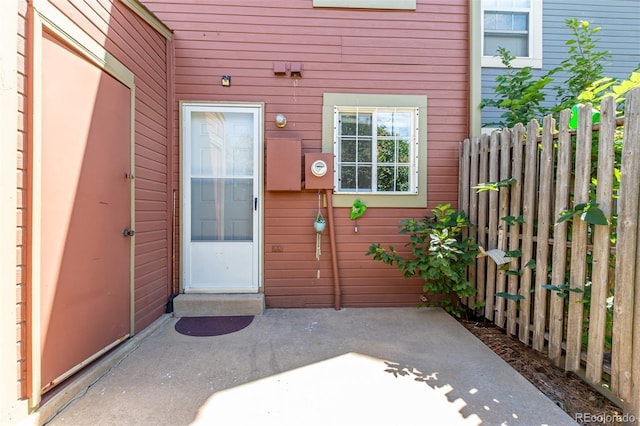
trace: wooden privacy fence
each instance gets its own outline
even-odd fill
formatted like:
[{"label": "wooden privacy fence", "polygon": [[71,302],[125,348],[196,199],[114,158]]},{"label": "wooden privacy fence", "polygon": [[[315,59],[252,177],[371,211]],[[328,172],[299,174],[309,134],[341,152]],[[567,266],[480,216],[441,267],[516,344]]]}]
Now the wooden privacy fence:
[{"label": "wooden privacy fence", "polygon": [[[500,265],[489,257],[479,257],[469,271],[469,280],[476,285],[477,295],[463,302],[538,351],[546,352],[556,365],[570,371],[582,373],[590,384],[607,387],[624,402],[625,412],[640,418],[640,230],[639,196],[640,192],[640,88],[627,93],[625,118],[616,118],[616,104],[611,96],[602,100],[599,124],[593,124],[591,104],[579,108],[577,130],[570,130],[571,110],[560,113],[558,128],[552,116],[545,117],[541,129],[537,121],[466,140],[461,144],[460,167],[460,207],[474,224],[469,233],[484,250],[499,249],[507,254],[507,263]],[[558,221],[569,210],[577,211],[570,220]],[[605,217],[611,225],[599,224]]]}]

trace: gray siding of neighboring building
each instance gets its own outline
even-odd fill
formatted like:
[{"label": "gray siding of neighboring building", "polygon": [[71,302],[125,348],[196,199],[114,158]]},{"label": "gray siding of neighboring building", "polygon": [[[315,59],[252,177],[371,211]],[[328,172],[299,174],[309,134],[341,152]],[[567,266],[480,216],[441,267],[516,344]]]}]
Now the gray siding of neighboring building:
[{"label": "gray siding of neighboring building", "polygon": [[[557,66],[568,56],[566,42],[571,36],[571,30],[566,27],[565,20],[572,18],[589,21],[591,27],[602,27],[596,37],[600,39],[597,45],[598,50],[608,50],[612,56],[605,64],[605,75],[616,78],[627,78],[632,70],[640,63],[640,0],[570,0],[544,0],[543,11],[543,69],[532,71],[537,77]],[[505,70],[496,68],[482,68],[482,99],[493,97],[496,85],[495,78]],[[485,108],[482,113],[482,121],[483,125],[500,120],[501,111],[495,108]],[[547,90],[545,106],[549,107],[555,105],[555,90]],[[566,73],[558,73],[549,87],[554,87],[567,79]]]}]

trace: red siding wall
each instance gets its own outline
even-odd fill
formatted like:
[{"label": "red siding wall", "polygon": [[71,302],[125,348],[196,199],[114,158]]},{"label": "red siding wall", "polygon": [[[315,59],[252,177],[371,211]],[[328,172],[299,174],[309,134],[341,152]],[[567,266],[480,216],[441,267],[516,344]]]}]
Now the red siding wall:
[{"label": "red siding wall", "polygon": [[[135,104],[136,247],[135,268],[135,330],[140,331],[164,312],[170,289],[171,262],[170,255],[171,222],[170,215],[170,172],[168,136],[167,79],[167,40],[117,0],[50,0],[53,5],[135,74],[136,95]],[[29,288],[28,239],[29,197],[29,143],[30,135],[28,90],[33,52],[28,52],[28,4],[26,0],[19,0],[19,43],[17,47],[19,102],[19,120],[17,124],[18,149],[17,156],[18,225],[16,247],[18,258],[16,273],[16,300],[19,305],[17,323],[17,347],[21,360],[18,366],[18,384],[20,396],[27,397],[27,332]]]},{"label": "red siding wall", "polygon": [[[343,92],[426,95],[428,99],[428,207],[445,202],[457,203],[457,143],[467,134],[468,66],[468,0],[418,0],[417,11],[395,11],[312,8],[312,0],[213,0],[198,3],[173,0],[143,0],[144,4],[174,31],[176,75],[176,101],[188,100],[266,102],[265,137],[302,138],[304,152],[320,151],[322,98],[324,92]],[[333,281],[328,237],[325,231],[321,262],[315,260],[315,233],[311,225],[317,206],[317,193],[310,191],[287,193],[265,192],[264,281],[267,307],[333,306]],[[370,209],[359,221],[359,232],[355,233],[346,209],[336,209],[337,251],[345,306],[406,305],[415,306],[421,289],[420,282],[406,282],[394,268],[376,264],[364,255],[371,242],[403,244],[398,235],[398,220],[408,217],[422,217],[426,209]],[[301,79],[273,75],[274,61],[301,62],[304,68]],[[285,129],[277,129],[273,121],[276,113],[284,113],[289,121]],[[221,88],[220,77],[225,74],[232,75],[232,87]]]}]

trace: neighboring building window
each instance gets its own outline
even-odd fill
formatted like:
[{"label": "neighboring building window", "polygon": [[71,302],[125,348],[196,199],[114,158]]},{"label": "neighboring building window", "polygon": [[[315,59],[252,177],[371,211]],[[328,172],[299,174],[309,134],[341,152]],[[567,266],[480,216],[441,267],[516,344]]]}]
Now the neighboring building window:
[{"label": "neighboring building window", "polygon": [[542,67],[542,1],[536,0],[482,0],[482,50],[483,54],[482,67],[503,67],[497,52],[499,47],[506,48],[516,59],[511,63],[515,67],[529,66],[537,68]]},{"label": "neighboring building window", "polygon": [[405,194],[416,193],[418,170],[417,158],[418,146],[417,138],[418,132],[418,108],[394,108],[350,107],[336,106],[334,110],[336,167],[335,186],[338,193],[359,193],[363,192]]},{"label": "neighboring building window", "polygon": [[418,95],[386,95],[364,94],[325,93],[323,108],[323,153],[334,153],[334,207],[350,207],[357,197],[371,207],[426,207],[427,135],[426,131],[427,109],[427,97]]}]

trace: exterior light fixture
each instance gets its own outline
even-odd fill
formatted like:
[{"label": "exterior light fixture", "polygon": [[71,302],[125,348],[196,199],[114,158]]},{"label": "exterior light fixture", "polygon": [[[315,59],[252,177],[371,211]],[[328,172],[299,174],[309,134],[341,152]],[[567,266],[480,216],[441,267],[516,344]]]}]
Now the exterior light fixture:
[{"label": "exterior light fixture", "polygon": [[283,114],[280,113],[276,115],[275,120],[276,126],[279,128],[283,128],[286,126],[287,122],[286,116]]},{"label": "exterior light fixture", "polygon": [[229,75],[223,75],[221,78],[221,84],[223,87],[227,87],[231,86],[231,76]]}]

